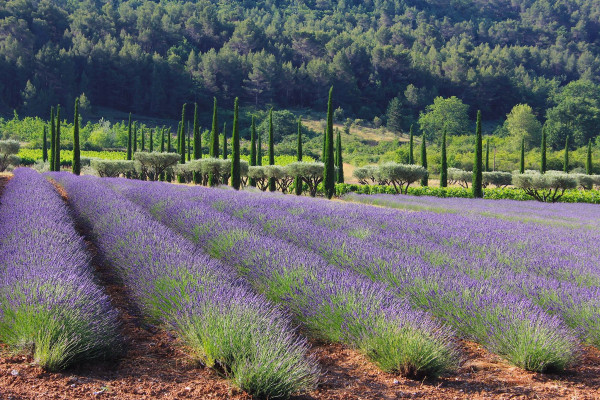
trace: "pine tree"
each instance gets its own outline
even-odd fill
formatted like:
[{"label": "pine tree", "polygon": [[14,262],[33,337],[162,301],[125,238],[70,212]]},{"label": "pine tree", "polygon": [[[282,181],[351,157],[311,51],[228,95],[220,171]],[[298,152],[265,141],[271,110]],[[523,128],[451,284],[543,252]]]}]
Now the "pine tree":
[{"label": "pine tree", "polygon": [[564,156],[563,171],[566,173],[570,172],[569,171],[569,137],[567,136],[565,143],[565,151]]},{"label": "pine tree", "polygon": [[[209,155],[214,158],[218,158],[219,154],[218,131],[218,123],[217,104],[217,100],[218,99],[214,98],[213,114],[212,123],[212,127],[210,136],[210,140]],[[218,183],[215,179],[214,174],[210,173],[208,181],[209,186],[214,186]]]},{"label": "pine tree", "polygon": [[485,167],[485,172],[490,172],[489,165],[490,148],[489,137],[486,141],[486,148]]},{"label": "pine tree", "polygon": [[55,171],[55,163],[56,143],[56,139],[55,118],[54,109],[55,108],[51,107],[50,131],[50,136],[51,142],[49,160],[49,165],[50,171]]},{"label": "pine tree", "polygon": [[[302,141],[302,125],[300,117],[298,120],[297,144],[297,161],[302,161],[303,156]],[[297,176],[294,181],[295,189],[295,194],[301,196],[303,189],[303,182],[301,177]]]},{"label": "pine tree", "polygon": [[524,173],[525,169],[525,139],[526,138],[522,137],[521,145],[520,164],[520,172],[521,174]]},{"label": "pine tree", "polygon": [[153,140],[154,142],[153,135],[153,129],[150,129],[149,136],[149,152],[153,152],[154,150],[154,145]]},{"label": "pine tree", "polygon": [[[275,165],[274,154],[274,134],[273,130],[272,107],[269,113],[269,132],[268,141],[269,149],[268,153],[269,161],[269,165]],[[269,191],[273,192],[276,191],[276,185],[275,178],[269,178]]]},{"label": "pine tree", "polygon": [[409,155],[408,164],[414,164],[414,134],[413,127],[412,123],[410,127],[409,140]]},{"label": "pine tree", "polygon": [[72,170],[74,175],[80,175],[81,171],[80,147],[79,120],[79,101],[78,97],[75,101],[74,119],[73,138],[73,149]]},{"label": "pine tree", "polygon": [[[421,150],[421,164],[423,168],[427,169],[428,167],[427,159],[426,142],[425,136],[423,133],[422,137]],[[428,172],[421,180],[421,185],[427,188],[428,184]]]},{"label": "pine tree", "polygon": [[591,138],[588,143],[587,153],[586,162],[586,174],[588,175],[592,175],[593,171],[592,156],[592,145]]},{"label": "pine tree", "polygon": [[[251,127],[250,160],[249,164],[251,165],[249,166],[256,166],[257,164],[256,140],[256,135],[255,118],[252,114]],[[250,180],[249,178],[249,185],[255,187],[256,183],[255,179],[251,178]]]},{"label": "pine tree", "polygon": [[325,194],[329,200],[331,199],[335,193],[335,182],[334,178],[335,172],[333,147],[334,143],[333,132],[333,107],[332,103],[333,87],[331,87],[329,92],[327,118],[327,128],[325,142],[324,172],[323,181]]},{"label": "pine tree", "polygon": [[546,131],[545,126],[542,130],[541,154],[541,173],[545,173],[547,169],[547,156],[546,151],[547,153],[547,147],[546,143],[547,139],[546,135]]},{"label": "pine tree", "polygon": [[231,185],[235,190],[239,190],[241,184],[240,157],[240,142],[238,122],[238,98],[236,98],[234,104],[234,118],[233,122],[232,145],[232,153],[231,176]]},{"label": "pine tree", "polygon": [[127,152],[127,160],[132,160],[132,128],[131,113],[129,113],[128,129],[128,133]]},{"label": "pine tree", "polygon": [[[198,106],[195,102],[194,109],[193,135],[194,139],[194,159],[197,160],[202,158],[202,150],[200,129],[199,125],[198,116]],[[193,178],[195,184],[201,184],[201,174],[194,171]]]},{"label": "pine tree", "polygon": [[440,177],[440,187],[447,187],[447,176],[448,172],[447,159],[446,142],[447,138],[447,131],[444,129],[442,137],[441,150],[441,154]]},{"label": "pine tree", "polygon": [[48,157],[47,138],[47,127],[48,126],[44,125],[43,130],[42,141],[43,139],[43,145],[42,149],[43,161],[44,163],[48,161]]},{"label": "pine tree", "polygon": [[476,198],[483,198],[482,177],[483,164],[482,155],[482,144],[482,138],[481,113],[479,110],[477,114],[476,135],[475,157],[473,169],[472,189],[473,197]]},{"label": "pine tree", "polygon": [[337,183],[344,183],[343,159],[342,156],[341,133],[338,129],[337,133],[336,148],[336,158],[338,170],[337,171]]},{"label": "pine tree", "polygon": [[60,128],[60,105],[57,106],[56,117],[56,129],[55,150],[54,167],[54,171],[60,171],[61,164],[60,159],[60,133],[61,135]]}]

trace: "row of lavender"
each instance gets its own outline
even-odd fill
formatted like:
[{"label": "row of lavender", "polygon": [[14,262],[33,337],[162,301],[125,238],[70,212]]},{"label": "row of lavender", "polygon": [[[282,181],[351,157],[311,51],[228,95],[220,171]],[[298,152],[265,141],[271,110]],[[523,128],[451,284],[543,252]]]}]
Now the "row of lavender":
[{"label": "row of lavender", "polygon": [[[237,219],[234,226],[242,221],[261,228],[263,234],[276,236],[317,253],[340,268],[383,282],[402,296],[406,296],[415,307],[429,311],[467,337],[475,340],[520,366],[532,370],[562,369],[576,361],[579,351],[578,341],[573,337],[577,334],[584,340],[595,344],[598,337],[598,294],[595,287],[584,287],[556,279],[547,271],[516,271],[501,260],[488,266],[482,252],[474,253],[467,243],[479,235],[456,237],[450,241],[437,239],[435,230],[426,231],[422,228],[435,226],[438,214],[424,213],[400,214],[396,211],[353,205],[347,205],[304,199],[209,190],[201,188],[165,188],[166,193],[157,196],[153,212],[181,220],[180,230],[206,229],[201,219],[189,213],[194,207],[208,213],[210,207]],[[138,201],[150,202],[157,189],[147,187],[149,194],[144,195],[142,190],[130,195]]]},{"label": "row of lavender", "polygon": [[117,312],[112,308],[107,297],[95,283],[84,241],[77,233],[69,215],[66,205],[50,183],[35,171],[28,169],[18,169],[6,187],[0,203],[0,339],[14,351],[33,352],[34,361],[50,370],[61,369],[75,362],[113,355],[119,348]]},{"label": "row of lavender", "polygon": [[452,332],[436,323],[424,312],[412,310],[405,300],[396,296],[383,285],[361,277],[354,273],[328,264],[322,257],[311,251],[275,238],[267,237],[257,227],[218,211],[211,207],[179,195],[182,189],[166,184],[153,184],[120,180],[111,180],[112,185],[138,204],[149,208],[158,219],[192,239],[213,256],[221,259],[233,266],[260,292],[289,309],[314,337],[347,344],[363,351],[384,370],[399,372],[409,376],[435,376],[454,368],[456,361],[456,353],[451,339]]},{"label": "row of lavender", "polygon": [[205,364],[218,370],[239,387],[254,395],[273,398],[286,397],[293,393],[312,388],[318,377],[316,362],[307,355],[307,342],[296,335],[290,324],[288,316],[261,296],[257,295],[228,267],[200,252],[186,239],[166,228],[138,207],[102,183],[101,179],[90,177],[79,177],[66,173],[55,173],[50,175],[63,185],[69,195],[75,213],[87,227],[105,262],[113,267],[146,317],[171,327],[177,332],[192,354]]}]

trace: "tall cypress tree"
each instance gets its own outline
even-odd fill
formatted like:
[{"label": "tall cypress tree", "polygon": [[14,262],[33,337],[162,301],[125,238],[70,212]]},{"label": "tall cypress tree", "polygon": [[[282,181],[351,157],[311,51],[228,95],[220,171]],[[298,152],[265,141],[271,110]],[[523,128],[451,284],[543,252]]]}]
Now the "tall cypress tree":
[{"label": "tall cypress tree", "polygon": [[414,134],[413,127],[412,123],[410,127],[409,142],[409,155],[408,164],[414,164]]},{"label": "tall cypress tree", "polygon": [[153,132],[154,134],[154,129],[150,129],[149,136],[149,152],[153,152],[154,150],[154,137]]},{"label": "tall cypress tree", "polygon": [[588,175],[592,175],[593,170],[592,159],[592,145],[591,138],[588,143],[587,153],[586,162],[586,174]]},{"label": "tall cypress tree", "polygon": [[50,171],[55,171],[55,165],[56,141],[55,116],[53,107],[51,107],[50,130],[50,136],[51,142],[49,160],[48,158]]},{"label": "tall cypress tree", "polygon": [[223,130],[223,157],[222,157],[225,161],[228,157],[227,138],[226,131],[226,123],[224,123]]},{"label": "tall cypress tree", "polygon": [[48,157],[47,138],[47,127],[45,124],[43,128],[43,133],[42,137],[43,145],[42,151],[43,161],[44,163],[48,161]]},{"label": "tall cypress tree", "polygon": [[142,126],[140,127],[141,145],[141,151],[144,152],[145,150],[145,136],[144,127]]},{"label": "tall cypress tree", "polygon": [[483,151],[481,118],[481,113],[479,110],[477,114],[476,135],[475,157],[473,169],[472,189],[473,197],[476,198],[483,198],[482,177],[483,168],[482,151]]},{"label": "tall cypress tree", "polygon": [[485,166],[485,172],[490,172],[489,165],[490,148],[489,137],[486,141],[486,147]]},{"label": "tall cypress tree", "polygon": [[566,173],[570,172],[569,171],[569,137],[567,136],[565,143],[565,151],[564,156],[563,171]]},{"label": "tall cypress tree", "polygon": [[344,183],[343,159],[342,156],[341,133],[338,129],[337,133],[336,148],[336,158],[338,170],[337,171],[337,183]]},{"label": "tall cypress tree", "polygon": [[161,129],[160,140],[160,153],[165,152],[165,129],[164,125]]},{"label": "tall cypress tree", "polygon": [[257,160],[256,165],[258,166],[262,166],[263,159],[262,144],[262,136],[259,132],[258,136],[257,149]]},{"label": "tall cypress tree", "polygon": [[[426,142],[425,136],[423,133],[422,137],[421,150],[421,164],[423,168],[427,169],[428,167],[427,159]],[[421,185],[425,187],[429,186],[428,185],[428,174],[429,176],[428,172],[421,180]]]},{"label": "tall cypress tree", "polygon": [[[297,161],[301,162],[303,157],[302,140],[302,125],[300,117],[298,120],[297,143]],[[295,189],[295,195],[302,195],[303,183],[301,176],[296,176],[294,181]]]},{"label": "tall cypress tree", "polygon": [[192,131],[190,131],[189,127],[189,123],[188,121],[187,140],[187,161],[190,161],[192,156],[191,149],[192,151],[192,143],[191,141]]},{"label": "tall cypress tree", "polygon": [[176,143],[177,141],[176,148],[176,153],[179,154],[181,153],[181,138],[182,130],[181,121],[179,121],[178,124],[177,130],[177,134]]},{"label": "tall cypress tree", "polygon": [[172,152],[172,135],[169,127],[169,129],[166,134],[167,138],[167,152]]},{"label": "tall cypress tree", "polygon": [[325,193],[328,199],[331,199],[335,193],[335,175],[333,145],[334,145],[333,128],[333,107],[332,103],[333,89],[333,85],[329,92],[327,118],[327,127],[325,145],[324,170],[323,182]]},{"label": "tall cypress tree", "polygon": [[[193,126],[194,148],[194,159],[197,160],[202,158],[202,150],[200,129],[199,125],[198,116],[198,106],[196,102],[194,105],[194,117]],[[201,184],[201,174],[194,171],[193,178],[195,184]]]},{"label": "tall cypress tree", "polygon": [[[269,151],[268,155],[269,159],[269,165],[275,165],[274,154],[274,134],[273,130],[272,107],[269,113],[269,135],[268,139],[269,143]],[[273,192],[276,191],[276,185],[275,178],[269,178],[269,191]]]},{"label": "tall cypress tree", "polygon": [[524,137],[522,137],[521,146],[520,165],[520,172],[522,175],[525,171],[525,141]]},{"label": "tall cypress tree", "polygon": [[185,155],[186,155],[186,151],[185,130],[185,120],[186,104],[184,103],[182,107],[181,122],[181,144],[180,151],[181,157],[180,162],[181,164],[185,164],[186,160]]},{"label": "tall cypress tree", "polygon": [[128,133],[127,152],[127,160],[132,160],[132,126],[131,113],[129,113],[128,128]]},{"label": "tall cypress tree", "polygon": [[[212,126],[210,137],[209,155],[214,158],[218,158],[219,153],[218,132],[218,125],[217,104],[217,100],[218,99],[214,98]],[[209,186],[215,186],[217,183],[214,174],[210,173],[208,182]]]},{"label": "tall cypress tree", "polygon": [[545,126],[542,130],[541,154],[541,173],[545,173],[547,169],[547,158],[546,131]]},{"label": "tall cypress tree", "polygon": [[447,159],[446,145],[447,133],[446,129],[444,129],[442,137],[441,150],[441,154],[440,177],[440,187],[447,187],[447,176],[448,172]]},{"label": "tall cypress tree", "polygon": [[60,127],[60,105],[57,106],[56,117],[56,135],[55,146],[54,171],[60,171],[61,164],[60,159],[60,134],[61,136]]},{"label": "tall cypress tree", "polygon": [[240,142],[238,122],[238,98],[236,97],[234,104],[234,118],[233,122],[232,145],[232,153],[231,176],[231,185],[235,190],[239,190],[241,184],[240,157]]},{"label": "tall cypress tree", "polygon": [[73,136],[73,153],[72,166],[73,174],[80,175],[81,171],[80,149],[79,118],[79,101],[78,97],[75,101],[74,121]]},{"label": "tall cypress tree", "polygon": [[326,157],[326,145],[327,133],[327,129],[326,127],[323,131],[323,140],[322,157],[322,162],[324,162]]},{"label": "tall cypress tree", "polygon": [[[249,161],[250,166],[256,166],[257,162],[256,141],[256,134],[255,119],[254,115],[252,115],[251,126],[251,132],[250,155],[250,163]],[[256,182],[254,178],[250,178],[252,179],[249,179],[249,185],[254,187],[256,186]]]}]

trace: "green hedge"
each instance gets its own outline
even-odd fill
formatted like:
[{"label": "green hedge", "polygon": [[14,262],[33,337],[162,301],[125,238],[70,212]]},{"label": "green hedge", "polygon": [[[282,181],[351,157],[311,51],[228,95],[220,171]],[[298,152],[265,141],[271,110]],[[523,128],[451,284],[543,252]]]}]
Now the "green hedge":
[{"label": "green hedge", "polygon": [[[446,188],[417,186],[408,188],[408,194],[416,196],[451,197],[466,198],[472,198],[472,190],[459,187],[450,187]],[[373,185],[345,184],[336,184],[336,195],[341,196],[348,193],[367,194],[396,194],[393,187],[389,186]],[[484,199],[506,199],[524,201],[535,200],[521,189],[515,188],[485,188],[484,193]],[[566,191],[564,196],[558,202],[573,203],[587,203],[600,204],[600,190],[585,190],[574,189]]]}]

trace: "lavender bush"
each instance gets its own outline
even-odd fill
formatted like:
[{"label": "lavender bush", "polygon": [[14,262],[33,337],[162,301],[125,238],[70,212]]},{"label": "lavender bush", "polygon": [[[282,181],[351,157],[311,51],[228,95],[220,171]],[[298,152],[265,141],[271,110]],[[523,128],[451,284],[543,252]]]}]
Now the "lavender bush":
[{"label": "lavender bush", "polygon": [[59,370],[79,361],[115,355],[120,349],[117,313],[111,306],[108,298],[95,283],[84,241],[77,233],[64,202],[46,179],[32,169],[17,169],[5,189],[0,206],[0,340],[4,342],[15,352],[31,352],[35,362],[49,370]]}]

